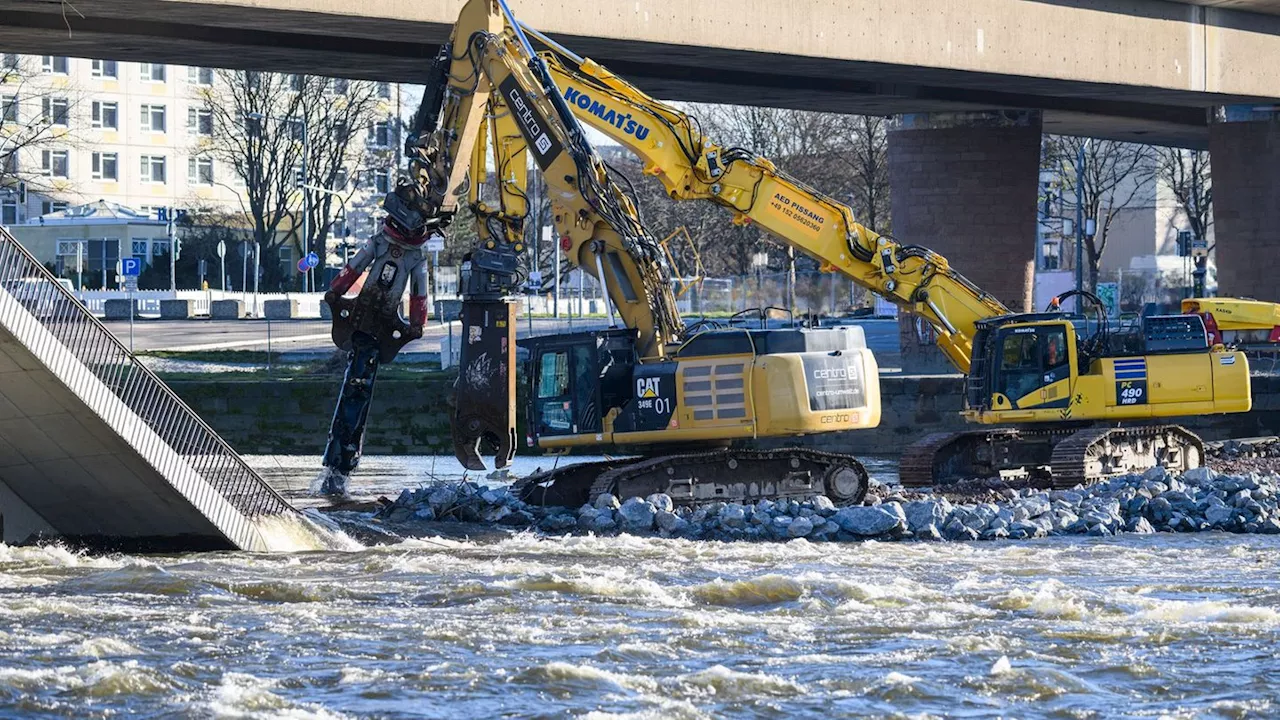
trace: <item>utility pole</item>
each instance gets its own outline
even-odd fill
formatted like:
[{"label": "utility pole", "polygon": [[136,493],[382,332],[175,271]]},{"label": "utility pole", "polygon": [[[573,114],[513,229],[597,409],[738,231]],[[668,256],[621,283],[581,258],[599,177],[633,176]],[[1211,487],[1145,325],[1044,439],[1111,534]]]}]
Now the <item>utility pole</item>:
[{"label": "utility pole", "polygon": [[177,249],[174,236],[174,208],[166,207],[167,233],[170,253],[170,292],[176,292],[176,269]]},{"label": "utility pole", "polygon": [[787,290],[787,310],[791,315],[793,327],[796,313],[795,290],[796,277],[795,270],[796,267],[794,247],[788,245],[787,250],[787,274],[786,278]]},{"label": "utility pole", "polygon": [[[310,244],[311,240],[310,231],[310,197],[308,167],[309,146],[307,122],[305,116],[300,120],[303,151],[301,162],[301,177],[299,184],[303,193],[304,214],[303,219],[303,256],[306,257],[311,250]],[[314,268],[308,268],[307,274],[304,278],[304,290],[313,292],[315,288],[314,275]]]},{"label": "utility pole", "polygon": [[[1083,192],[1085,157],[1085,145],[1087,141],[1082,142],[1078,151],[1076,169],[1076,189],[1075,254],[1075,289],[1079,291],[1083,290],[1083,236],[1084,232],[1083,213]],[[1082,308],[1081,300],[1077,298],[1076,302],[1077,308]]]}]

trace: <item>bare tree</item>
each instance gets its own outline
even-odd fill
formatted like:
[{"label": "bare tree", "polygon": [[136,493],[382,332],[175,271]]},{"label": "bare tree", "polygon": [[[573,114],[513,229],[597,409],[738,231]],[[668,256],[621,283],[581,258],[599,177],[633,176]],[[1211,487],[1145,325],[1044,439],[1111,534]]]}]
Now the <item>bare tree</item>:
[{"label": "bare tree", "polygon": [[[19,184],[25,183],[28,191],[47,194],[60,189],[54,180],[59,164],[64,171],[68,162],[64,155],[61,159],[55,154],[76,144],[69,130],[81,97],[75,89],[41,82],[41,72],[33,66],[36,58],[15,54],[1,54],[0,59],[0,193],[15,191]],[[56,153],[48,158],[48,171],[43,156],[45,152]]]},{"label": "bare tree", "polygon": [[889,231],[889,179],[887,153],[887,120],[882,116],[837,116],[834,125],[836,132],[829,137],[828,144],[832,159],[845,176],[840,188],[852,203],[858,221],[874,231],[883,233]]},{"label": "bare tree", "polygon": [[281,289],[289,277],[287,269],[278,262],[279,250],[289,239],[280,235],[281,226],[291,217],[291,204],[298,193],[299,172],[303,155],[301,139],[301,121],[305,114],[305,100],[314,94],[319,78],[302,78],[300,86],[294,76],[247,71],[217,70],[214,85],[204,93],[204,104],[211,114],[213,123],[213,140],[199,151],[232,169],[243,187],[235,189],[243,196],[246,213],[252,222],[254,242],[261,262],[263,284],[270,289]]},{"label": "bare tree", "polygon": [[[1052,136],[1047,139],[1045,163],[1062,178],[1064,213],[1069,217],[1076,213],[1077,188],[1081,197],[1079,205],[1083,219],[1095,219],[1096,229],[1094,235],[1084,235],[1085,266],[1084,285],[1090,291],[1096,290],[1101,259],[1106,249],[1113,224],[1120,213],[1139,199],[1141,193],[1150,189],[1149,183],[1155,172],[1154,149],[1150,146],[1106,140],[1067,136]],[[1078,168],[1083,155],[1083,174]]]},{"label": "bare tree", "polygon": [[331,190],[339,195],[310,190],[310,215],[306,224],[310,235],[302,240],[302,250],[324,257],[328,239],[339,211],[348,209],[358,189],[355,170],[362,168],[384,168],[391,171],[396,158],[395,148],[398,143],[397,122],[382,111],[381,83],[322,78],[307,78],[293,81],[302,96],[301,108],[308,136],[305,183],[313,187]]},{"label": "bare tree", "polygon": [[[1212,225],[1212,180],[1210,168],[1210,155],[1207,151],[1188,150],[1177,148],[1159,148],[1156,152],[1156,171],[1159,181],[1169,188],[1180,210],[1186,216],[1193,241],[1207,242],[1209,229]],[[1214,248],[1208,246],[1205,254],[1195,257],[1196,267],[1194,273],[1194,293],[1198,296],[1204,296],[1207,253]]]}]

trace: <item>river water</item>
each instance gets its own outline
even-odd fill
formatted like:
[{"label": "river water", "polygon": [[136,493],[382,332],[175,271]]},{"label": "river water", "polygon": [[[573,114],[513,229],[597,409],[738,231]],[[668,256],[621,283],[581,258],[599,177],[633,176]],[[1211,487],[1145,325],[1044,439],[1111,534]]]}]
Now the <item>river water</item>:
[{"label": "river water", "polygon": [[[733,544],[633,538],[546,538],[519,533],[478,539],[424,538],[376,548],[288,555],[80,556],[57,547],[0,548],[0,717],[178,716],[254,718],[410,717],[962,717],[1273,717],[1280,714],[1280,583],[1276,536],[1170,535],[1048,539],[997,543]],[[441,461],[380,459],[364,469],[375,493],[388,478],[447,473]],[[282,488],[304,487],[315,469],[311,458],[252,458]]]}]

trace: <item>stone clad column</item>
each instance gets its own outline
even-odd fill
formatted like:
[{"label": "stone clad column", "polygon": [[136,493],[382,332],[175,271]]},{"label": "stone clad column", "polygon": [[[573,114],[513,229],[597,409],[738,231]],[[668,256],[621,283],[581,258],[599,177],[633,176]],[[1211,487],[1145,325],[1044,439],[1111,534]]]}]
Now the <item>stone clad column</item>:
[{"label": "stone clad column", "polygon": [[1213,188],[1213,212],[1218,295],[1250,297],[1265,301],[1280,302],[1280,107],[1233,106],[1219,109],[1209,127],[1209,143]]},{"label": "stone clad column", "polygon": [[[892,235],[901,243],[925,246],[948,258],[953,267],[1016,312],[1032,310],[1042,118],[1037,111],[983,112],[914,114],[897,117],[888,134],[888,152],[892,213]],[[903,370],[910,373],[956,372],[934,346],[928,326],[905,317],[901,323]]]}]

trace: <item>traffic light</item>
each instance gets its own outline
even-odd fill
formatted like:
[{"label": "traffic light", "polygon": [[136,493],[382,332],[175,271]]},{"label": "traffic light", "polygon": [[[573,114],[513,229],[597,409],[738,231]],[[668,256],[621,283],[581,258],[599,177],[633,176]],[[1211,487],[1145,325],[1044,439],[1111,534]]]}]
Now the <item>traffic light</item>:
[{"label": "traffic light", "polygon": [[1178,232],[1177,239],[1177,253],[1179,257],[1187,257],[1191,255],[1192,237],[1192,232],[1183,230]]}]

